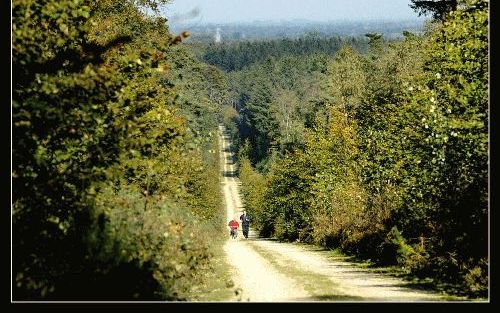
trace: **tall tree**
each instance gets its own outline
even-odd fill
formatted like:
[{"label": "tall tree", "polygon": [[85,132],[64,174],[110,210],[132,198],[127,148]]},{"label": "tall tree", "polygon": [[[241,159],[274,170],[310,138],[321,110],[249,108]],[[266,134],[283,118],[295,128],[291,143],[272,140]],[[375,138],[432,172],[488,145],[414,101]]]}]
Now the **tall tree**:
[{"label": "tall tree", "polygon": [[410,7],[419,13],[419,17],[421,15],[432,14],[433,18],[437,20],[444,20],[447,14],[452,11],[456,10],[459,2],[459,0],[411,0]]}]

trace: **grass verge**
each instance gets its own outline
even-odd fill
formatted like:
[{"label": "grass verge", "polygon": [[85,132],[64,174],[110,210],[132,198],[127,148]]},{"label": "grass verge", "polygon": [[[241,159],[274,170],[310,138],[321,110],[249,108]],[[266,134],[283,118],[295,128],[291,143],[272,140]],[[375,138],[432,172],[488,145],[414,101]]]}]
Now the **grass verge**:
[{"label": "grass verge", "polygon": [[212,265],[211,269],[203,274],[203,284],[199,286],[193,286],[190,298],[188,301],[199,302],[222,302],[233,301],[235,296],[234,283],[231,276],[230,266],[227,262],[223,247],[226,239],[219,239],[213,248]]},{"label": "grass verge", "polygon": [[[374,273],[387,275],[403,279],[406,283],[404,286],[411,288],[427,291],[432,291],[440,293],[445,301],[483,301],[487,299],[471,299],[467,297],[458,295],[460,294],[457,286],[443,283],[429,277],[417,277],[419,276],[409,274],[401,268],[397,266],[380,266],[370,260],[362,259],[352,256],[345,255],[340,249],[330,249],[318,247],[331,261],[338,261],[347,262],[356,267],[361,268]],[[302,243],[293,243],[295,244],[304,246],[310,246]]]}]

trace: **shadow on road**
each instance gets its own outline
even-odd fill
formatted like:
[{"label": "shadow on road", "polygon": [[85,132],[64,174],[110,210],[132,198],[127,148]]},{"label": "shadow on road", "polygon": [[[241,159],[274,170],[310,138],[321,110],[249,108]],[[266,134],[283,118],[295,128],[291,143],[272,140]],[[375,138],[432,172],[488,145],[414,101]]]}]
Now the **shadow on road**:
[{"label": "shadow on road", "polygon": [[224,171],[223,176],[224,174],[224,177],[232,178],[237,177],[237,171]]},{"label": "shadow on road", "polygon": [[296,301],[305,301],[303,302],[312,301],[334,301],[338,302],[347,301],[357,301],[355,302],[364,301],[368,301],[373,300],[375,299],[371,299],[357,296],[345,295],[327,294],[323,294],[325,295],[317,295],[310,297],[306,298],[296,299]]},{"label": "shadow on road", "polygon": [[234,165],[236,162],[236,158],[232,155],[228,156],[226,158],[226,164],[229,165]]}]

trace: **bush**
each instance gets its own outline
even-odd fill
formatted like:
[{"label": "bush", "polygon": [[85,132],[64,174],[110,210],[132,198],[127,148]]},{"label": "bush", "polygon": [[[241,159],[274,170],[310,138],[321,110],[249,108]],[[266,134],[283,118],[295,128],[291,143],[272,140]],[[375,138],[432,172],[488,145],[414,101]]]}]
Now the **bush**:
[{"label": "bush", "polygon": [[418,273],[427,266],[429,256],[425,251],[423,242],[415,245],[409,245],[406,241],[401,232],[394,226],[387,234],[385,241],[382,245],[383,255],[385,255],[385,261],[391,264],[391,259],[396,261],[399,266],[408,273]]},{"label": "bush", "polygon": [[156,291],[155,296],[159,299],[163,298],[173,300],[187,299],[191,287],[200,283],[199,278],[199,273],[207,270],[211,254],[209,249],[211,242],[206,240],[206,232],[214,233],[214,225],[210,225],[210,220],[201,221],[186,209],[170,203],[158,195],[148,199],[137,189],[130,186],[123,186],[117,193],[112,186],[102,189],[96,198],[97,214],[103,219],[107,220],[104,231],[102,235],[114,239],[112,245],[108,242],[100,242],[104,245],[99,252],[109,252],[105,256],[116,262],[116,256],[122,263],[136,263],[142,268],[145,264],[150,270],[151,279],[162,289]]},{"label": "bush", "polygon": [[488,262],[486,258],[482,258],[478,263],[479,264],[469,269],[466,269],[466,273],[464,277],[465,283],[468,288],[468,291],[473,295],[479,296],[483,296],[487,294],[488,290]]}]

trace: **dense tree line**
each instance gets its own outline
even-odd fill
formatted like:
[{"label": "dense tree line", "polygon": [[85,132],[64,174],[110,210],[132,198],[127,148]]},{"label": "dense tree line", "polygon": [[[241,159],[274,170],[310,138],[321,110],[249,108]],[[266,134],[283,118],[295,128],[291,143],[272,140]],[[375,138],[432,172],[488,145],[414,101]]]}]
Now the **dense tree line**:
[{"label": "dense tree line", "polygon": [[190,299],[192,286],[203,285],[203,273],[211,269],[212,246],[223,234],[223,213],[218,183],[219,165],[216,131],[220,108],[228,93],[217,86],[224,77],[217,69],[199,62],[182,47],[174,44],[183,39],[170,34],[164,19],[145,15],[144,8],[155,9],[161,1],[136,1],[39,0],[35,1],[12,1],[12,69],[13,77],[12,126],[13,148],[12,240],[13,300],[117,300]]},{"label": "dense tree line", "polygon": [[[253,164],[258,166],[262,171],[266,171],[266,165],[270,160],[269,156],[276,152],[290,151],[297,147],[303,146],[304,142],[302,132],[313,125],[316,114],[324,109],[324,103],[325,99],[320,87],[326,77],[328,54],[315,54],[307,57],[293,56],[288,56],[280,58],[268,58],[263,62],[254,64],[241,71],[235,71],[228,74],[229,94],[234,110],[238,113],[232,115],[232,122],[226,123],[228,128],[238,129],[237,142],[243,143],[248,140],[250,147],[247,153]],[[241,145],[237,143],[236,148],[237,152]]]},{"label": "dense tree line", "polygon": [[281,39],[262,41],[248,41],[224,43],[214,43],[207,45],[204,50],[203,60],[209,64],[214,65],[226,71],[239,71],[252,64],[263,62],[269,57],[278,58],[286,56],[303,56],[317,54],[323,54],[332,55],[337,52],[344,43],[348,43],[360,51],[364,51],[367,47],[367,40],[355,38],[327,37],[314,34],[310,34],[305,36],[294,39],[287,38]]},{"label": "dense tree line", "polygon": [[[459,286],[462,293],[472,296],[486,296],[488,286],[488,1],[480,0],[463,1],[441,21],[429,24],[425,34],[417,35],[405,32],[405,40],[389,43],[379,34],[368,34],[370,48],[367,53],[360,53],[346,44],[332,57],[326,55],[317,63],[311,58],[292,58],[270,59],[239,72],[230,73],[231,80],[235,85],[239,114],[233,113],[226,123],[238,125],[241,139],[239,148],[240,174],[246,206],[255,217],[262,236],[274,236],[281,240],[298,240],[335,248],[383,264],[398,265],[408,273]],[[312,64],[322,64],[316,69]]]}]

